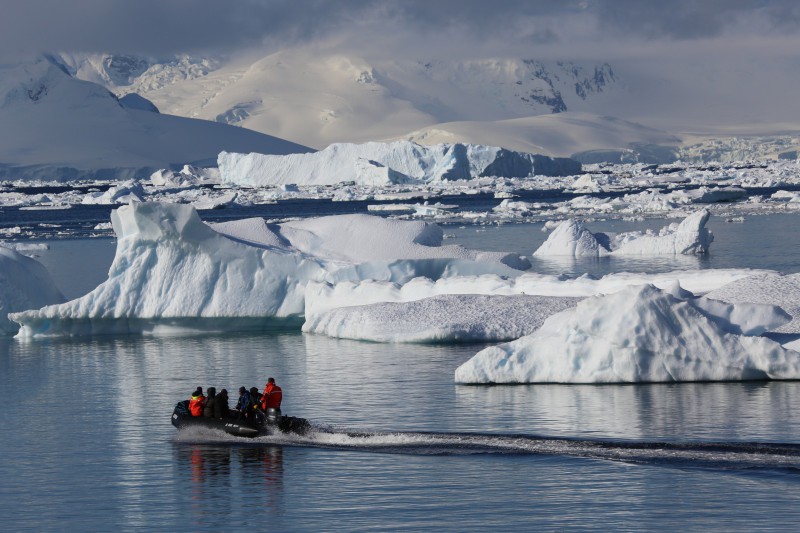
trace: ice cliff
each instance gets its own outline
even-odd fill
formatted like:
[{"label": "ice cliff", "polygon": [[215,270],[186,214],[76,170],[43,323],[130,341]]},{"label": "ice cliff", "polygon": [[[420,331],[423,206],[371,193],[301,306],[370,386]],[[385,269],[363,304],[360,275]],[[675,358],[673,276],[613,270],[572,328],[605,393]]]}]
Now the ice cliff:
[{"label": "ice cliff", "polygon": [[337,143],[315,153],[280,156],[252,153],[248,154],[223,152],[219,154],[218,164],[223,182],[240,185],[259,186],[286,184],[315,185],[329,185],[350,181],[363,185],[379,185],[403,183],[421,183],[468,179],[481,176],[493,176],[513,178],[522,178],[534,175],[561,176],[579,173],[582,165],[568,158],[557,158],[511,151],[496,147],[467,144],[442,144],[427,146],[405,141],[390,143],[369,142],[362,144]]},{"label": "ice cliff", "polygon": [[[631,287],[610,295],[590,297],[571,309],[552,316],[534,333],[512,342],[484,349],[455,370],[455,381],[461,383],[593,383],[800,379],[800,354],[766,338],[746,336],[788,321],[790,317],[776,307],[755,307],[738,311],[731,305],[709,309],[723,304],[702,305],[676,291],[663,291],[650,285]],[[734,324],[733,316],[759,315],[770,326],[757,327]]]}]

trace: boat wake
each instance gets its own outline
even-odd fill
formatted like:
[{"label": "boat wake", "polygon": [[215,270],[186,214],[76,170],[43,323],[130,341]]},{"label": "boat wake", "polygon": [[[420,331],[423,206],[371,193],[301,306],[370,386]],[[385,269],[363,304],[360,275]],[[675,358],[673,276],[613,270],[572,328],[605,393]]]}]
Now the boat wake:
[{"label": "boat wake", "polygon": [[680,467],[738,470],[776,470],[800,474],[800,444],[756,442],[679,442],[568,438],[560,438],[523,434],[496,434],[441,432],[378,432],[316,427],[303,435],[291,434],[278,434],[245,440],[212,430],[194,428],[179,432],[178,442],[196,444],[231,444],[245,446],[299,446],[378,453],[424,455],[460,455],[493,454],[556,456],[616,461],[637,464],[658,464],[667,466]]}]

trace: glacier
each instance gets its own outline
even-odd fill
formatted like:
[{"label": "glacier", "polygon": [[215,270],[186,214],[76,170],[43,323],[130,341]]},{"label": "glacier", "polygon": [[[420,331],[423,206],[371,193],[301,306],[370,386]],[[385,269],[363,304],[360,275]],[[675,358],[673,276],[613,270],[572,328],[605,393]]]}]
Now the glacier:
[{"label": "glacier", "polygon": [[[710,313],[677,290],[663,291],[651,285],[632,286],[613,294],[586,298],[575,307],[552,316],[534,333],[511,342],[482,350],[455,370],[455,382],[467,384],[509,383],[618,383],[790,379],[800,379],[800,353],[787,349],[767,338],[744,335],[743,329],[727,320],[736,315],[747,315],[729,307],[722,313]],[[790,317],[774,305],[771,310],[762,307],[758,312],[772,325],[788,321]],[[761,328],[746,328],[755,333]]]},{"label": "glacier", "polygon": [[513,178],[523,178],[534,175],[553,176],[565,176],[580,173],[581,165],[573,160],[511,151],[497,147],[466,144],[442,144],[426,146],[407,141],[398,141],[390,143],[370,142],[361,144],[335,143],[320,151],[307,154],[274,155],[221,152],[217,161],[222,181],[229,184],[259,186],[288,184],[309,185],[330,185],[351,181],[361,185],[382,185],[406,183],[425,183],[460,180],[468,180],[473,177],[490,176]]},{"label": "glacier", "polygon": [[34,259],[26,256],[8,247],[0,245],[0,335],[15,334],[18,329],[18,325],[7,318],[9,313],[64,302],[64,297],[55,284],[50,274],[44,266]]},{"label": "glacier", "polygon": [[545,242],[532,254],[537,257],[558,256],[570,256],[577,257],[586,256],[655,255],[700,254],[707,253],[714,236],[705,226],[710,216],[710,212],[704,209],[691,214],[679,223],[673,223],[661,229],[658,233],[634,231],[617,234],[593,233],[586,228],[583,222],[573,219],[566,220],[556,227]]}]

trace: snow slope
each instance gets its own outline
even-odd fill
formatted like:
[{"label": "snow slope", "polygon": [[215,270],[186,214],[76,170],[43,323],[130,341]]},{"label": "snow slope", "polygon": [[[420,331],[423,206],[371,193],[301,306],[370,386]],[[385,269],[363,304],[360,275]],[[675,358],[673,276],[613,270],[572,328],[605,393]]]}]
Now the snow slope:
[{"label": "snow slope", "polygon": [[68,57],[77,75],[85,79],[106,80],[106,86],[118,93],[136,92],[152,101],[164,112],[234,124],[320,148],[334,142],[362,142],[396,137],[432,124],[465,120],[499,120],[582,109],[587,102],[600,100],[619,85],[610,65],[602,63],[578,63],[509,58],[442,61],[369,60],[346,53],[309,48],[288,49],[259,58],[213,59],[204,62],[197,58],[173,58],[157,64],[151,59],[120,56]]},{"label": "snow slope", "polygon": [[[329,42],[324,48],[309,46],[286,49],[269,55],[225,58],[173,57],[162,60],[121,55],[67,56],[66,61],[78,77],[103,83],[119,95],[136,92],[152,101],[164,112],[239,125],[320,149],[332,143],[405,139],[424,144],[456,143],[498,145],[514,150],[560,156],[588,151],[585,161],[625,161],[669,162],[678,157],[685,161],[729,161],[777,155],[776,150],[763,148],[765,137],[791,136],[791,150],[800,147],[800,117],[795,110],[793,88],[800,80],[790,55],[755,59],[735,54],[717,60],[704,56],[647,57],[616,57],[610,65],[603,61],[589,62],[552,61],[507,57],[438,60],[377,57],[374,50],[364,51],[362,58]],[[676,153],[670,151],[680,145],[687,149]]]},{"label": "snow slope", "polygon": [[21,254],[7,247],[0,245],[0,335],[16,333],[19,325],[9,320],[7,315],[12,312],[63,302],[64,298],[46,268],[36,260]]},{"label": "snow slope", "polygon": [[61,180],[103,178],[112,179],[146,178],[156,170],[163,168],[180,168],[186,163],[213,164],[220,150],[259,151],[265,153],[285,154],[309,151],[305,147],[273,137],[234,127],[124,107],[109,91],[99,85],[75,79],[59,64],[49,57],[42,57],[30,62],[0,66],[0,160],[0,179],[32,179]]},{"label": "snow slope", "polygon": [[511,150],[564,157],[569,157],[577,153],[596,150],[620,150],[629,148],[633,145],[659,145],[667,147],[679,147],[682,137],[663,130],[647,127],[639,123],[587,112],[569,111],[556,114],[547,114],[502,120],[443,122],[403,134],[397,138],[425,144],[454,143],[458,142],[487,145],[498,145]]},{"label": "snow slope", "polygon": [[666,292],[649,285],[631,287],[614,294],[588,298],[571,309],[550,317],[535,333],[512,342],[483,350],[455,370],[455,381],[461,383],[593,383],[800,379],[800,353],[785,349],[770,339],[742,335],[723,318],[709,314],[691,300],[686,300],[679,294]]}]

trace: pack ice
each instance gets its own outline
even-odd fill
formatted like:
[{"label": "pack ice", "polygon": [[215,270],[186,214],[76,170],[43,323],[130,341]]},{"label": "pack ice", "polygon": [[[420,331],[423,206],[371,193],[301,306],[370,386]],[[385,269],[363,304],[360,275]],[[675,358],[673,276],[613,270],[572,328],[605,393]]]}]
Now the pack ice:
[{"label": "pack ice", "polygon": [[292,325],[299,328],[304,308],[304,291],[309,281],[335,282],[368,278],[402,283],[421,275],[436,279],[443,276],[490,273],[511,275],[515,272],[508,264],[527,264],[515,254],[475,252],[459,246],[441,246],[441,228],[430,223],[393,221],[367,215],[337,216],[272,225],[258,218],[215,225],[214,229],[202,222],[192,206],[154,203],[134,203],[112,211],[112,224],[117,237],[117,249],[107,280],[83,297],[61,304],[10,314],[10,318],[22,325],[19,336],[162,332],[176,330],[242,328],[245,323],[257,328]]},{"label": "pack ice", "polygon": [[673,223],[661,229],[658,233],[634,231],[617,234],[593,233],[587,229],[582,221],[571,219],[564,221],[555,228],[548,238],[533,254],[538,257],[555,256],[579,256],[700,254],[707,253],[710,245],[713,241],[713,235],[705,226],[710,216],[709,210],[701,210],[688,216],[681,223]]},{"label": "pack ice", "polygon": [[[800,354],[766,338],[750,336],[786,323],[791,317],[775,306],[751,306],[738,310],[730,304],[697,302],[676,290],[663,291],[651,285],[630,287],[609,295],[591,297],[579,303],[576,307],[552,316],[534,333],[512,342],[484,349],[455,370],[455,381],[461,383],[612,383],[787,379],[800,379]],[[735,316],[760,317],[763,324],[757,327],[753,320],[749,325],[735,324]]]},{"label": "pack ice", "polygon": [[12,334],[17,331],[18,325],[7,318],[8,313],[63,302],[64,298],[46,268],[36,260],[21,254],[10,248],[0,245],[0,334]]},{"label": "pack ice", "polygon": [[239,185],[260,186],[286,184],[311,185],[330,185],[350,180],[360,185],[382,185],[404,183],[422,183],[455,180],[467,180],[473,177],[490,176],[513,178],[524,178],[532,175],[561,176],[576,174],[582,170],[579,162],[566,158],[558,158],[512,151],[497,147],[468,144],[442,144],[427,146],[406,141],[388,143],[372,142],[360,144],[342,143],[332,144],[323,150],[310,154],[272,155],[221,152],[217,158],[222,182]]}]

